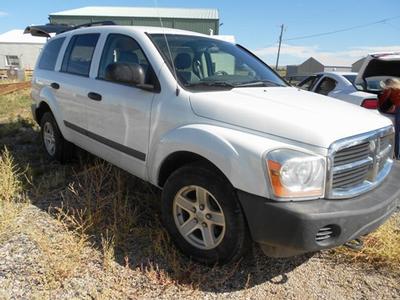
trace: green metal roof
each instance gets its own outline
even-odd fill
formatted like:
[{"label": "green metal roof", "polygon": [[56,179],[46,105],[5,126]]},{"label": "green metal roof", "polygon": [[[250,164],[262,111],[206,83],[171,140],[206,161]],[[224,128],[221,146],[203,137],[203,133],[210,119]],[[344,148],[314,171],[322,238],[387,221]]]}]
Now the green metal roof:
[{"label": "green metal roof", "polygon": [[50,13],[49,17],[58,16],[88,16],[111,17],[132,17],[153,18],[196,19],[219,20],[219,14],[217,9],[206,9],[172,8],[141,7],[106,7],[100,6],[98,7],[84,7],[76,9],[62,11],[60,12]]}]

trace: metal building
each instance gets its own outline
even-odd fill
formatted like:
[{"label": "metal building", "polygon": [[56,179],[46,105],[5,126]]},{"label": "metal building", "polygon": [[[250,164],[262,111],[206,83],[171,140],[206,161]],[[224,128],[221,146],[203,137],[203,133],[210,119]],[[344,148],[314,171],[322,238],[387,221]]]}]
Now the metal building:
[{"label": "metal building", "polygon": [[352,64],[352,72],[359,72],[359,71],[363,64],[365,60],[365,57],[363,57]]},{"label": "metal building", "polygon": [[46,38],[38,37],[34,37],[30,35],[24,34],[22,30],[15,29],[2,34],[0,34],[0,69],[8,69],[13,68],[30,70],[34,68],[37,58],[43,46],[46,42]]},{"label": "metal building", "polygon": [[311,57],[299,65],[287,65],[287,73],[286,77],[290,80],[295,80],[299,81],[310,75],[320,72],[338,71],[339,72],[347,72],[351,71],[351,66],[337,65],[333,64],[328,61],[324,61],[323,59],[318,59]]},{"label": "metal building", "polygon": [[[76,25],[93,22],[110,20],[119,25],[154,26],[162,26],[172,28],[189,30],[205,34],[219,34],[219,14],[217,9],[200,9],[178,8],[161,8],[139,7],[84,7],[75,9],[52,13],[49,16],[50,23],[66,24],[71,25]],[[160,17],[162,21],[161,25]]]}]

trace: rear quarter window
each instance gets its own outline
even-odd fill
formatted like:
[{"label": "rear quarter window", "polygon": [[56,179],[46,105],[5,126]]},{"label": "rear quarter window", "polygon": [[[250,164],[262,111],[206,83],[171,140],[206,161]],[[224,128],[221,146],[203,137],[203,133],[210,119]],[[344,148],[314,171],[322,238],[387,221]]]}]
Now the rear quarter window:
[{"label": "rear quarter window", "polygon": [[56,38],[58,39],[51,40],[48,42],[44,49],[38,65],[39,70],[40,69],[53,71],[62,45],[65,39],[66,38]]}]

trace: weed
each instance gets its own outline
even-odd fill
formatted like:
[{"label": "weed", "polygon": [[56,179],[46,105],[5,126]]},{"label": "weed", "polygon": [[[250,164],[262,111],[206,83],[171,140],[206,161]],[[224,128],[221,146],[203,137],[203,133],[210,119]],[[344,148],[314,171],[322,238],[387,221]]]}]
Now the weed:
[{"label": "weed", "polygon": [[364,247],[359,251],[354,251],[345,247],[339,247],[334,251],[339,254],[345,258],[349,258],[352,262],[364,262],[377,267],[385,267],[400,273],[400,213],[396,214],[383,225],[374,232],[368,235],[363,239]]},{"label": "weed", "polygon": [[1,203],[14,201],[18,196],[22,189],[22,184],[20,180],[21,175],[16,166],[13,158],[7,148],[4,148],[0,156],[0,201]]},{"label": "weed", "polygon": [[59,212],[63,211],[65,215],[67,215],[72,219],[64,219],[74,228],[81,228],[83,234],[100,236],[107,231],[108,238],[112,239],[117,247],[123,247],[132,228],[136,225],[137,217],[137,209],[129,203],[129,198],[126,187],[126,178],[122,176],[121,171],[113,167],[109,164],[100,160],[95,160],[94,165],[84,165],[82,171],[74,174],[74,180],[63,194],[63,201],[64,207]]},{"label": "weed", "polygon": [[103,265],[106,270],[110,270],[112,267],[115,260],[115,253],[114,248],[115,246],[114,237],[110,237],[108,231],[106,231],[105,235],[101,237],[101,241],[103,257]]},{"label": "weed", "polygon": [[23,174],[18,169],[13,158],[7,148],[5,148],[0,154],[0,236],[3,240],[7,236],[12,234],[12,223],[19,215],[27,202],[25,197],[22,193],[22,185],[21,178]]}]

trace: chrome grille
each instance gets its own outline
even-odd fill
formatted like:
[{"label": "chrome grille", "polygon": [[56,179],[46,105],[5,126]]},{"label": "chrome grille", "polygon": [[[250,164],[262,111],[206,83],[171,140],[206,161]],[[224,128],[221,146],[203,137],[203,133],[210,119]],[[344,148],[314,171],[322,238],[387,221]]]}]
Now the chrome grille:
[{"label": "chrome grille", "polygon": [[367,142],[358,145],[343,149],[339,151],[335,154],[334,160],[335,166],[343,165],[367,158],[370,154],[370,147],[369,142]]},{"label": "chrome grille", "polygon": [[327,192],[326,194],[327,198],[349,198],[360,194],[375,187],[384,179],[391,169],[392,161],[393,128],[389,127],[377,131],[339,141],[333,144],[330,148],[330,159],[331,165],[328,177]]},{"label": "chrome grille", "polygon": [[386,149],[388,146],[392,144],[392,140],[391,142],[392,136],[390,135],[386,136],[385,136],[380,139],[381,141],[380,145],[381,149]]},{"label": "chrome grille", "polygon": [[[391,158],[393,154],[394,136],[395,135],[389,135],[382,137],[380,140],[380,157],[383,162],[384,162]],[[384,165],[384,163],[380,163],[379,166],[379,171],[381,171],[383,169]]]},{"label": "chrome grille", "polygon": [[333,188],[341,188],[354,186],[362,183],[367,179],[369,170],[370,170],[370,166],[368,163],[367,165],[363,165],[359,167],[353,168],[348,169],[343,172],[339,173],[333,174]]},{"label": "chrome grille", "polygon": [[367,179],[369,171],[373,161],[372,156],[370,141],[369,141],[339,150],[334,156],[334,169],[332,187],[333,189],[340,188],[346,188],[357,185],[363,183]]}]

